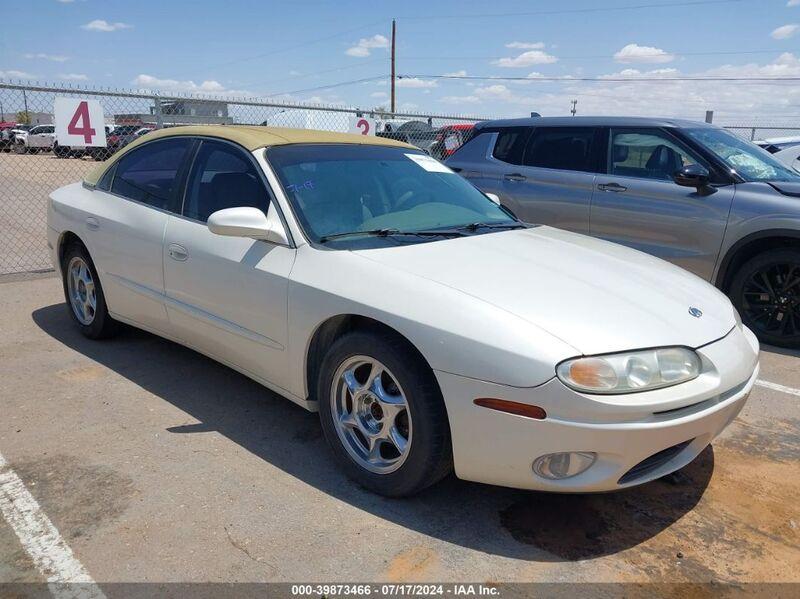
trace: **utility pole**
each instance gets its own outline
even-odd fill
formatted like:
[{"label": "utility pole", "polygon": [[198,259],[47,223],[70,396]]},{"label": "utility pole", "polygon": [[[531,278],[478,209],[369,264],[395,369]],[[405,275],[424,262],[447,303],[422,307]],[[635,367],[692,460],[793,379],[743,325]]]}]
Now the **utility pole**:
[{"label": "utility pole", "polygon": [[390,109],[392,114],[394,115],[396,107],[395,98],[395,78],[396,74],[395,69],[395,49],[396,27],[396,23],[394,19],[392,21],[391,50],[391,90]]},{"label": "utility pole", "polygon": [[577,105],[578,100],[577,99],[573,99],[571,102],[572,106],[571,112],[572,116],[575,116],[577,111],[576,107]]}]

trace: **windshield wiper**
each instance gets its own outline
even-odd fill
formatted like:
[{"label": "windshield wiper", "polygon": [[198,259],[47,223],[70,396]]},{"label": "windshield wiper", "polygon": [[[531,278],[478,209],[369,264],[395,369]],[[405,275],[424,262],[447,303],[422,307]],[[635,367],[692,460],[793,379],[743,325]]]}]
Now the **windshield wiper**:
[{"label": "windshield wiper", "polygon": [[474,231],[485,228],[494,229],[507,229],[526,228],[526,225],[520,222],[491,223],[483,222],[477,222],[457,227],[458,230]]},{"label": "windshield wiper", "polygon": [[465,236],[461,230],[448,229],[434,230],[419,230],[407,231],[391,228],[378,229],[344,232],[322,236],[319,240],[320,244],[331,240],[354,236],[369,236],[378,237],[401,236],[417,236],[424,237],[439,236],[452,237]]}]

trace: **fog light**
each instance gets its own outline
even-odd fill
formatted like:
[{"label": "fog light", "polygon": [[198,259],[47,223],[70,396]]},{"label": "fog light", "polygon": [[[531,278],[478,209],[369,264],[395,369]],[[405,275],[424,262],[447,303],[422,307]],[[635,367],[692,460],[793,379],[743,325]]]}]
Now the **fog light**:
[{"label": "fog light", "polygon": [[533,466],[533,472],[544,478],[553,480],[569,478],[578,475],[585,471],[594,463],[597,455],[593,452],[562,452],[541,456],[534,461]]}]

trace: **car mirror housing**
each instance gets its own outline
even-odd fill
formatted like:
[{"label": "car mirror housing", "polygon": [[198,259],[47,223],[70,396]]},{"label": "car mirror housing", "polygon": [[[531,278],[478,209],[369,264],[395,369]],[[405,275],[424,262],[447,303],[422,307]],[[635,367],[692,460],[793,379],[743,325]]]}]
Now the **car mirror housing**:
[{"label": "car mirror housing", "polygon": [[251,238],[288,246],[288,239],[282,224],[278,219],[269,219],[262,210],[252,207],[235,207],[217,211],[211,214],[207,221],[208,228],[212,233],[224,236]]},{"label": "car mirror housing", "polygon": [[709,183],[709,171],[704,167],[697,164],[690,164],[682,168],[675,173],[673,177],[675,184],[686,187],[694,187],[699,190],[707,187]]}]

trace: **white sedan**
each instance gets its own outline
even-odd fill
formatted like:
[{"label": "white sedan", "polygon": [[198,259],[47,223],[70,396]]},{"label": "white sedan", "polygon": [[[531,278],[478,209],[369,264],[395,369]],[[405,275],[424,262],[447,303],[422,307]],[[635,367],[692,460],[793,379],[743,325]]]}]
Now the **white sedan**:
[{"label": "white sedan", "polygon": [[443,165],[410,146],[382,138],[262,127],[178,127],[147,134],[101,165],[86,180],[54,191],[48,205],[48,238],[54,264],[61,271],[69,313],[86,336],[99,339],[113,334],[121,321],[195,348],[321,416],[324,433],[340,466],[363,486],[391,497],[413,494],[453,471],[462,479],[529,489],[571,492],[611,491],[653,480],[688,464],[738,415],[758,374],[758,343],[721,292],[692,274],[647,255],[609,243],[547,227],[524,224]]}]

